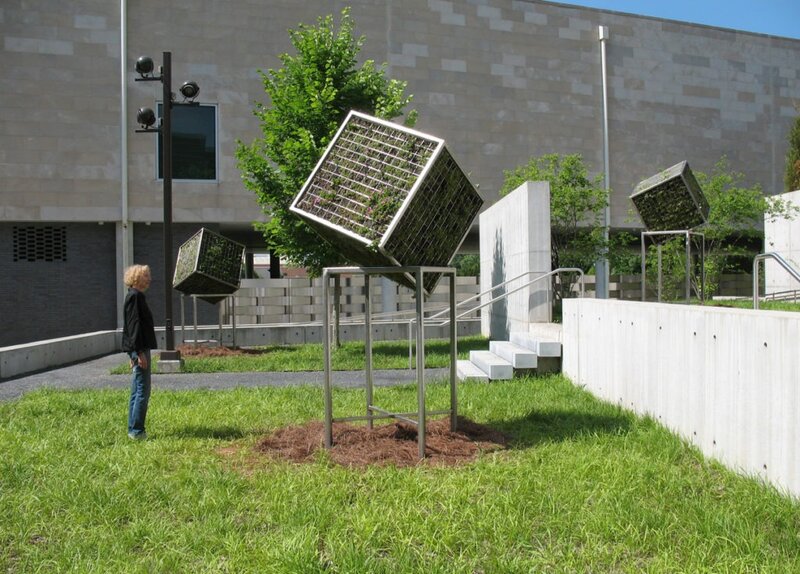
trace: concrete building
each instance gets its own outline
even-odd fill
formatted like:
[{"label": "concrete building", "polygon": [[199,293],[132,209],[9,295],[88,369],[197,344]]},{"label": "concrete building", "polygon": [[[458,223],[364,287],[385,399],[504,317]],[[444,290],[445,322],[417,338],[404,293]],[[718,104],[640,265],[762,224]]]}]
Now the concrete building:
[{"label": "concrete building", "polygon": [[263,217],[252,194],[243,187],[234,156],[237,140],[250,141],[260,133],[251,108],[266,97],[257,70],[280,67],[279,54],[292,49],[286,30],[351,5],[358,32],[367,36],[362,57],[388,63],[388,75],[407,82],[420,118],[416,128],[442,137],[491,205],[506,171],[546,152],[581,153],[593,173],[604,172],[603,85],[599,26],[607,26],[608,147],[612,226],[630,228],[628,196],[636,182],[686,158],[694,170],[709,171],[722,154],[768,193],[780,193],[787,136],[800,94],[800,41],[691,24],[531,0],[367,0],[300,2],[296,0],[176,0],[168,3],[151,0],[6,0],[0,7],[2,54],[0,69],[0,261],[0,346],[118,326],[123,289],[119,277],[124,266],[134,261],[151,263],[156,280],[149,298],[158,322],[163,322],[162,242],[162,184],[158,177],[155,135],[135,133],[137,107],[156,107],[160,99],[160,84],[135,82],[134,62],[145,53],[160,64],[162,51],[172,51],[174,86],[191,79],[200,85],[201,118],[192,117],[176,139],[176,180],[173,186],[175,247],[202,225],[246,242],[251,249],[268,249],[250,225]]}]

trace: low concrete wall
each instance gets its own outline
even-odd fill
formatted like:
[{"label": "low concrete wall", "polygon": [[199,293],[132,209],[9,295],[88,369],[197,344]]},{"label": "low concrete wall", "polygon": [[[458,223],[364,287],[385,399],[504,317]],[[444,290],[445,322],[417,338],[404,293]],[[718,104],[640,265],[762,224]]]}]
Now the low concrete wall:
[{"label": "low concrete wall", "polygon": [[118,331],[111,330],[90,333],[35,342],[5,347],[0,348],[0,380],[31,372],[39,371],[57,366],[76,362],[112,353],[119,349],[121,336]]},{"label": "low concrete wall", "polygon": [[[481,302],[485,303],[526,283],[551,271],[550,214],[550,190],[548,182],[526,182],[494,204],[480,215],[480,278],[481,292],[527,272],[532,272],[525,277],[482,297]],[[550,321],[550,281],[545,279],[484,308],[482,312],[482,333],[496,340],[508,340],[510,332],[527,332],[530,324]]]},{"label": "low concrete wall", "polygon": [[[121,331],[102,331],[91,333],[0,348],[0,380],[22,375],[117,352],[120,352]],[[321,324],[305,324],[255,325],[236,325],[236,346],[286,345],[322,342]],[[408,323],[372,322],[373,341],[408,339]],[[188,340],[214,341],[218,343],[220,339],[220,330],[218,326],[199,326],[196,335],[193,328],[189,328],[183,333],[179,327],[175,332],[175,344],[179,345]],[[364,340],[366,327],[362,324],[341,324],[340,337],[343,341]],[[457,336],[480,334],[480,319],[458,321]],[[425,326],[425,339],[446,338],[450,335],[447,326]],[[232,345],[234,338],[232,327],[223,325],[221,340],[223,345]],[[165,337],[163,328],[156,328],[156,334],[159,348],[165,348]]]},{"label": "low concrete wall", "polygon": [[761,477],[795,496],[800,495],[800,313],[744,310],[682,305],[585,299],[564,300],[563,317],[564,342],[563,371],[575,384],[583,386],[600,398],[617,403],[640,414],[649,414],[699,447],[706,455],[716,458],[731,468]]}]

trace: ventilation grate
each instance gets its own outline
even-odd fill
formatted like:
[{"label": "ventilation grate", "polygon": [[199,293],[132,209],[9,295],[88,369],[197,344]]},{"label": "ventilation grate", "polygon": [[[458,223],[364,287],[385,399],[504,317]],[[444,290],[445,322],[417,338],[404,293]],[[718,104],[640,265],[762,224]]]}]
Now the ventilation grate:
[{"label": "ventilation grate", "polygon": [[50,262],[67,260],[66,243],[66,227],[42,226],[28,226],[20,227],[14,226],[13,231],[13,261],[27,261],[31,262],[42,261]]}]

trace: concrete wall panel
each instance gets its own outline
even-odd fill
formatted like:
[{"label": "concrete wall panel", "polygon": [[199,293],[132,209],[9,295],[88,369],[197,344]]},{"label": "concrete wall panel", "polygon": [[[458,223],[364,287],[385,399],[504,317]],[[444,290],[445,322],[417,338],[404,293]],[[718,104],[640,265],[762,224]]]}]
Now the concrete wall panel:
[{"label": "concrete wall panel", "polygon": [[583,386],[602,399],[617,403],[640,414],[650,415],[697,446],[707,455],[718,459],[733,469],[768,480],[787,492],[800,497],[800,422],[797,417],[800,399],[800,313],[757,311],[681,305],[585,299],[570,299],[564,301],[564,344],[563,371],[577,384]]}]

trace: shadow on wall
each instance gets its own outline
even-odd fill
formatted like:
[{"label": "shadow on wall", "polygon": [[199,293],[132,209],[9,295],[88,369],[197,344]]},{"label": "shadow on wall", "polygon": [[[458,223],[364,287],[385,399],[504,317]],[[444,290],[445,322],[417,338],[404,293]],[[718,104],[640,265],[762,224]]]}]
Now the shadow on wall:
[{"label": "shadow on wall", "polygon": [[[493,340],[507,340],[509,335],[508,312],[507,297],[493,303],[490,307],[490,338]],[[495,233],[495,243],[492,262],[491,279],[491,286],[497,285],[506,281],[506,275],[502,231],[498,228]],[[495,290],[490,294],[492,299],[506,294],[507,288],[504,286]]]}]

